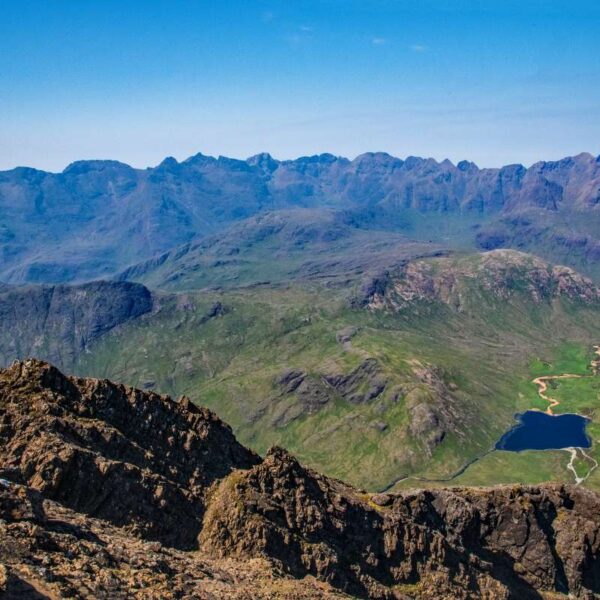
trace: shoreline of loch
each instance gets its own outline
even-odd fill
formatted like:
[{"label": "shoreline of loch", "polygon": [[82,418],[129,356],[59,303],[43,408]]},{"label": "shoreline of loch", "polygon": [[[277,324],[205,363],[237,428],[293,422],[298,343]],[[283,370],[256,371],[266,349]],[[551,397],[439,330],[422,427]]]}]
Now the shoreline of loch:
[{"label": "shoreline of loch", "polygon": [[[498,447],[502,440],[517,428],[523,427],[523,423],[519,422],[501,436],[491,449],[472,459],[466,463],[447,477],[439,478],[429,478],[416,475],[408,475],[400,477],[381,489],[376,493],[385,493],[391,490],[401,482],[411,480],[416,482],[431,483],[449,483],[464,473],[467,469],[480,460],[495,451],[510,452],[519,452],[527,450],[540,451],[565,451],[569,453],[570,458],[567,469],[573,473],[576,486],[588,479],[591,474],[600,466],[597,460],[585,452],[584,447],[574,446],[555,448],[508,450]],[[550,417],[575,416],[590,421],[589,417],[575,413],[562,413],[556,416],[552,409],[560,405],[560,401],[547,395],[549,381],[556,379],[571,379],[598,376],[600,372],[600,345],[593,345],[594,356],[590,364],[592,371],[591,375],[570,374],[548,375],[538,376],[530,381],[538,387],[538,395],[549,404],[546,410],[535,408],[527,409],[520,413],[515,413],[515,418],[521,417],[528,411],[541,413]],[[591,467],[584,477],[579,477],[574,464],[579,451],[583,456],[583,460],[591,461]],[[594,440],[586,434],[590,444],[585,449],[592,448]]]},{"label": "shoreline of loch", "polygon": [[[592,377],[600,375],[600,345],[593,345],[594,356],[590,363],[591,375],[584,375],[567,373],[559,375],[551,375],[539,376],[533,379],[532,383],[538,387],[538,395],[549,404],[545,412],[534,407],[528,410],[542,412],[550,416],[563,416],[568,414],[578,416],[590,422],[590,419],[578,413],[563,413],[560,415],[555,415],[553,409],[560,405],[560,401],[547,395],[548,387],[548,382],[553,380],[568,379],[578,379],[586,377]],[[574,475],[576,485],[578,485],[587,479],[599,465],[598,461],[584,451],[584,447],[580,446],[570,446],[572,447],[559,448],[566,451],[570,454],[570,459],[567,467]],[[584,477],[580,477],[577,473],[574,464],[578,450],[584,456],[583,460],[588,460],[593,464]],[[593,444],[593,440],[588,436],[590,444],[587,448],[591,448]]]}]

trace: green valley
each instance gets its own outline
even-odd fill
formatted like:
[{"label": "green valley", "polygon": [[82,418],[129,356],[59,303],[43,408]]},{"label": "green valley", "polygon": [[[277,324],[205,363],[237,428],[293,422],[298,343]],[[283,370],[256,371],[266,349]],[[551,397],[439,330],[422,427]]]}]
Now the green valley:
[{"label": "green valley", "polygon": [[[404,264],[372,280],[333,286],[306,280],[228,290],[157,293],[153,312],[126,323],[94,342],[75,364],[78,374],[105,377],[172,395],[187,394],[194,402],[211,407],[231,425],[240,440],[263,454],[274,443],[286,447],[308,465],[371,490],[382,490],[399,481],[399,486],[418,486],[420,481],[484,484],[506,481],[571,480],[566,452],[488,453],[502,434],[514,424],[514,414],[527,408],[544,408],[530,379],[538,374],[569,371],[587,373],[593,345],[600,339],[600,303],[593,285],[570,270],[552,268],[538,259],[513,251],[496,251],[487,254],[421,259]],[[598,398],[592,383],[581,380],[561,382],[560,386],[589,386],[569,398],[592,409]],[[596,472],[585,484],[599,486]],[[485,454],[453,480],[451,476]]]}]

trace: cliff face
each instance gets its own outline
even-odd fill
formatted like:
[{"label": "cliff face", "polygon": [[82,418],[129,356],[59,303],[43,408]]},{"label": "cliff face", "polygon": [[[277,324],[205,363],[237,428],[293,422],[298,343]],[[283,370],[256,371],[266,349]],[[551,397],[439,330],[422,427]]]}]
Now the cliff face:
[{"label": "cliff face", "polygon": [[113,526],[106,521],[85,517],[58,503],[46,499],[33,489],[6,481],[0,481],[0,597],[9,600],[99,599],[176,600],[186,599],[277,600],[342,600],[348,596],[309,576],[299,580],[274,571],[265,559],[237,560],[230,559],[216,560],[196,552],[185,552],[132,536],[127,530]]},{"label": "cliff face", "polygon": [[[119,595],[130,593],[137,597],[186,598],[225,597],[336,598],[336,590],[367,598],[542,598],[553,592],[581,598],[600,597],[600,497],[586,489],[566,486],[508,487],[478,489],[418,490],[406,493],[373,495],[307,469],[284,450],[273,448],[263,460],[237,443],[230,429],[208,410],[108,382],[67,377],[46,363],[30,360],[0,372],[0,561],[0,584],[11,598],[28,586],[51,597]],[[240,585],[227,586],[228,578]]]},{"label": "cliff face", "polygon": [[237,443],[230,429],[208,410],[197,408],[186,400],[177,403],[167,398],[103,381],[68,378],[46,363],[28,361],[15,364],[0,376],[0,396],[2,423],[0,438],[0,463],[11,478],[36,489],[46,497],[58,501],[75,510],[127,528],[134,534],[182,548],[194,548],[201,526],[205,504],[205,495],[210,485],[238,468],[248,468],[259,461],[259,457]]},{"label": "cliff face", "polygon": [[600,591],[600,498],[589,490],[556,486],[479,489],[422,490],[395,495],[369,495],[305,469],[283,450],[273,449],[262,463],[246,473],[223,481],[207,513],[201,537],[204,549],[222,556],[272,556],[298,577],[308,572],[350,593],[376,598],[392,598],[403,591],[420,598],[540,598],[540,591],[570,593],[581,598]]},{"label": "cliff face", "polygon": [[13,360],[36,356],[60,364],[65,368],[70,368],[77,356],[87,348],[89,344],[112,328],[151,311],[153,306],[152,293],[141,284],[99,281],[73,286],[33,286],[0,288],[0,364],[9,365]]}]

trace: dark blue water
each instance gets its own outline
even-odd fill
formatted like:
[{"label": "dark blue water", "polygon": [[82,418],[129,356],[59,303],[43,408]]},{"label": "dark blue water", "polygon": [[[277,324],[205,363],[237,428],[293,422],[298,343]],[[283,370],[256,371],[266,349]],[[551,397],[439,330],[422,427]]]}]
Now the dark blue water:
[{"label": "dark blue water", "polygon": [[496,445],[496,449],[509,451],[558,449],[572,447],[587,448],[591,446],[591,442],[586,433],[585,429],[589,419],[575,414],[551,415],[538,411],[527,411],[517,416],[519,423],[501,437]]}]

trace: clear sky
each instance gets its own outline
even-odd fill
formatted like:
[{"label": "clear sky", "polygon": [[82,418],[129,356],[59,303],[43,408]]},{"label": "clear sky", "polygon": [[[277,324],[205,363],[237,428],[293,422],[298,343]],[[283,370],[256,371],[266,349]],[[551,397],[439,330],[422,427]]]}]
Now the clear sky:
[{"label": "clear sky", "polygon": [[154,165],[170,154],[180,160],[198,152],[244,158],[265,150],[279,158],[326,152],[352,157],[366,151],[385,151],[398,156],[417,155],[457,161],[467,157],[483,167],[556,158],[585,151],[600,155],[600,1],[504,0],[490,1],[406,0],[0,0],[0,170],[22,165],[61,171],[72,160],[84,158],[114,158],[139,167]]}]

